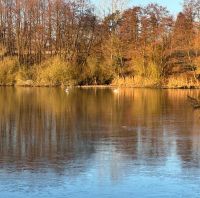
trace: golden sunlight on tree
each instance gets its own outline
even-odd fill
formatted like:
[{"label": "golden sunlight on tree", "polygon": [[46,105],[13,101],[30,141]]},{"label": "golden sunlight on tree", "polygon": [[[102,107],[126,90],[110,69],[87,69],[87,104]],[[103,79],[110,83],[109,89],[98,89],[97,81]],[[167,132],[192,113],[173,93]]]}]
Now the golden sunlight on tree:
[{"label": "golden sunlight on tree", "polygon": [[[147,82],[151,81],[150,86],[166,86],[170,85],[170,79],[175,79],[177,83],[180,77],[181,84],[177,87],[188,86],[193,86],[190,82],[194,82],[197,87],[199,86],[199,65],[200,47],[199,43],[200,27],[200,4],[199,0],[185,0],[183,3],[183,9],[175,16],[171,15],[167,8],[159,5],[155,3],[144,6],[135,6],[128,8],[128,0],[108,0],[101,1],[99,8],[102,12],[99,16],[94,7],[89,0],[33,0],[29,1],[17,0],[0,0],[0,65],[4,68],[4,59],[9,60],[15,60],[14,69],[12,73],[12,79],[20,79],[23,81],[31,80],[36,85],[43,84],[48,85],[50,81],[47,77],[49,73],[53,73],[58,69],[60,78],[54,76],[56,80],[51,82],[50,85],[58,85],[71,82],[76,85],[110,84],[117,79],[125,82],[129,82],[130,86],[138,86],[138,81],[141,86],[146,86]],[[50,65],[54,59],[63,67],[56,68]],[[63,81],[64,77],[60,73],[67,74],[67,81]],[[18,81],[12,80],[14,85]],[[41,80],[41,76],[45,78]]]}]

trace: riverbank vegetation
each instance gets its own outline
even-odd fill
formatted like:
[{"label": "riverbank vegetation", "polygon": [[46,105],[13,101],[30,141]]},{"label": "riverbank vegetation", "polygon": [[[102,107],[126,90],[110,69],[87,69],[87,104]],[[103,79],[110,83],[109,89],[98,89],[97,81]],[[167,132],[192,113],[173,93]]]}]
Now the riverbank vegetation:
[{"label": "riverbank vegetation", "polygon": [[121,10],[123,1],[111,1],[112,5],[109,12],[103,16],[99,14],[92,4],[85,0],[32,0],[28,1],[20,0],[10,0],[8,1],[0,0],[0,85],[43,86],[78,85],[95,85],[110,84],[119,86],[136,87],[164,87],[183,88],[200,87],[200,0],[185,0],[183,3],[183,10],[175,16],[171,15],[168,9],[157,4],[150,4],[143,7],[137,6]]}]

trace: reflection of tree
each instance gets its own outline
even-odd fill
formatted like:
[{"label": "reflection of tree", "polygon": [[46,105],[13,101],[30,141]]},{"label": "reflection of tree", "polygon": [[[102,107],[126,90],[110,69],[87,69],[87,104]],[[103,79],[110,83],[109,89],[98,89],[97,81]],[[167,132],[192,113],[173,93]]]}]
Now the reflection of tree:
[{"label": "reflection of tree", "polygon": [[[114,95],[110,89],[74,89],[67,95],[62,90],[57,89],[1,88],[0,94],[0,165],[5,167],[13,165],[19,168],[25,166],[28,168],[36,170],[44,166],[49,166],[57,172],[61,172],[67,169],[70,173],[70,167],[78,166],[77,173],[86,169],[87,165],[94,155],[99,156],[103,155],[108,148],[107,152],[111,155],[108,159],[109,169],[113,179],[117,179],[120,174],[120,170],[126,172],[126,160],[134,162],[138,162],[138,165],[152,165],[157,166],[164,165],[169,154],[170,155],[172,143],[176,142],[177,153],[186,167],[192,163],[199,167],[199,139],[197,139],[199,122],[193,119],[194,112],[186,102],[187,95],[192,91],[172,90],[126,89],[120,91],[119,95]],[[104,163],[103,159],[100,163]]]}]

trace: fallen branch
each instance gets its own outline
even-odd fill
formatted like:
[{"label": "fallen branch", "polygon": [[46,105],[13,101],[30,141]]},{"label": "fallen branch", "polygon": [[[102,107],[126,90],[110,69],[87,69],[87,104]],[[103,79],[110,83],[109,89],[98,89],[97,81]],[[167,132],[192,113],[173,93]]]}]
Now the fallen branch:
[{"label": "fallen branch", "polygon": [[192,97],[188,95],[188,99],[191,104],[193,107],[193,108],[198,109],[196,108],[200,108],[200,100],[196,98]]}]

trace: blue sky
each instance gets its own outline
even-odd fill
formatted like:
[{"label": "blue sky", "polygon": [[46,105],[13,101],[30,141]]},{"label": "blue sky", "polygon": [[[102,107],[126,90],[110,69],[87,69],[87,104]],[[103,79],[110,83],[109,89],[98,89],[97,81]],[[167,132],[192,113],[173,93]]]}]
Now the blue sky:
[{"label": "blue sky", "polygon": [[[129,8],[130,7],[134,5],[146,5],[150,3],[158,3],[159,5],[166,6],[171,13],[174,14],[179,13],[177,12],[181,11],[182,5],[183,0],[130,0],[130,1],[129,5],[130,4]],[[100,1],[102,0],[90,0],[98,6]]]},{"label": "blue sky", "polygon": [[182,7],[183,0],[153,0],[155,1],[149,0],[130,0],[130,4],[133,5],[142,4],[140,5],[145,5],[152,2],[154,3],[158,3],[159,4],[167,7],[171,12],[175,14],[176,13],[180,11],[181,11]]}]

